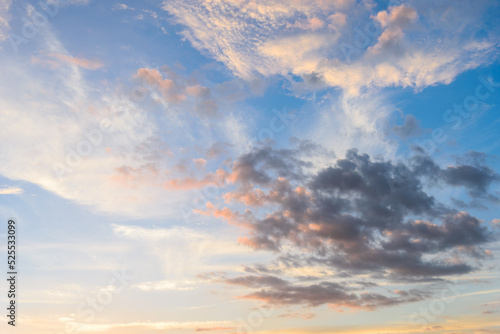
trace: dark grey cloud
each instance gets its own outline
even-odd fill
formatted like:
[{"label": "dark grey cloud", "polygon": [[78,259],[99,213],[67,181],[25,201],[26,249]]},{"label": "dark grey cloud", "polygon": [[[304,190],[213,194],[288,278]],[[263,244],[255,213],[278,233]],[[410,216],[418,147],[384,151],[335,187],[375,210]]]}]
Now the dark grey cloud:
[{"label": "dark grey cloud", "polygon": [[[234,163],[233,173],[237,176],[237,182],[246,185],[239,191],[249,194],[254,190],[248,184],[256,184],[269,190],[265,195],[262,191],[257,205],[270,208],[264,217],[250,216],[250,233],[247,244],[259,249],[279,251],[285,242],[310,250],[310,261],[353,272],[373,271],[388,272],[396,275],[435,276],[462,274],[473,271],[474,265],[466,263],[451,264],[443,259],[427,260],[425,255],[436,255],[460,247],[476,247],[491,241],[488,232],[478,219],[466,213],[447,208],[424,190],[424,181],[429,179],[448,185],[464,187],[470,191],[486,193],[492,182],[496,181],[497,175],[490,169],[483,166],[460,165],[441,169],[430,157],[418,155],[406,163],[394,163],[387,161],[373,161],[368,155],[352,150],[348,152],[345,159],[337,159],[331,166],[314,173],[306,172],[310,164],[299,157],[302,150],[275,150],[269,147],[263,147],[247,154]],[[459,180],[459,175],[465,175],[463,179]]]},{"label": "dark grey cloud", "polygon": [[[441,168],[429,157],[424,155],[416,148],[417,155],[411,159],[412,171],[420,176],[424,176],[435,182],[440,181],[446,185],[464,188],[473,199],[481,198],[497,204],[500,199],[489,191],[493,183],[500,181],[500,176],[494,171],[489,166],[485,165],[486,157],[484,153],[476,152],[468,152],[462,157],[456,157],[457,164],[453,166],[449,166],[445,168]],[[469,205],[476,208],[479,204],[472,201]]]},{"label": "dark grey cloud", "polygon": [[461,186],[467,188],[473,196],[489,197],[490,199],[494,200],[493,195],[488,194],[487,190],[492,183],[499,180],[499,176],[492,170],[488,167],[484,166],[461,165],[457,166],[451,166],[446,168],[441,171],[441,177],[447,184],[455,186]]},{"label": "dark grey cloud", "polygon": [[[305,176],[302,173],[303,168],[312,166],[311,164],[295,157],[297,151],[293,150],[273,150],[268,147],[261,147],[242,156],[234,163],[232,171],[236,177],[236,181],[244,184],[253,183],[260,185],[268,185],[273,179],[272,174],[279,175],[288,179],[299,180]],[[314,148],[308,146],[304,150],[310,151]]]},{"label": "dark grey cloud", "polygon": [[281,287],[289,285],[287,282],[279,278],[272,276],[241,276],[234,278],[225,280],[225,283],[255,288],[262,287]]},{"label": "dark grey cloud", "polygon": [[[484,247],[495,237],[479,219],[462,210],[457,210],[440,203],[429,191],[429,185],[444,187],[460,187],[470,194],[487,196],[493,183],[498,182],[498,175],[486,165],[479,154],[459,165],[442,168],[432,159],[419,151],[407,161],[395,162],[372,158],[355,150],[349,151],[344,159],[332,159],[330,166],[317,171],[306,158],[326,152],[313,143],[300,143],[294,150],[277,150],[270,147],[259,147],[234,162],[231,174],[238,188],[226,194],[225,199],[252,205],[242,214],[232,210],[248,233],[241,242],[256,249],[275,251],[278,255],[272,266],[258,265],[244,268],[251,275],[232,279],[225,282],[261,290],[248,294],[248,298],[262,299],[282,304],[304,304],[315,306],[327,303],[368,308],[418,300],[426,296],[414,292],[407,295],[387,296],[370,292],[378,280],[423,284],[441,282],[447,277],[469,273],[480,267],[480,260],[485,257]],[[325,275],[294,277],[297,282],[321,282],[309,285],[292,284],[282,278],[290,268],[302,268],[309,266],[319,267],[336,273],[335,278],[350,278],[353,282],[360,281],[359,275],[372,275],[363,285],[369,292],[358,296],[352,288],[329,283]]]},{"label": "dark grey cloud", "polygon": [[[242,276],[226,280],[227,284],[236,284],[245,287],[253,288],[257,290],[249,294],[239,297],[247,299],[256,299],[279,305],[290,305],[301,304],[314,307],[326,304],[332,305],[336,307],[348,307],[363,308],[371,310],[376,308],[404,303],[419,301],[429,297],[431,293],[416,289],[412,289],[405,291],[396,291],[384,294],[364,291],[360,292],[356,289],[344,283],[323,282],[307,285],[295,285],[276,277],[268,276]],[[364,285],[367,287],[373,287],[373,285]]]}]

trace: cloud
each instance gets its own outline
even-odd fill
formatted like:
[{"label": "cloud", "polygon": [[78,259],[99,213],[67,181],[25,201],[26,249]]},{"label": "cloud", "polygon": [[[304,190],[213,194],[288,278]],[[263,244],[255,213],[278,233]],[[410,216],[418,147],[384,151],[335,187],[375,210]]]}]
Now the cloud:
[{"label": "cloud", "polygon": [[368,50],[374,54],[399,54],[404,53],[404,48],[400,44],[404,36],[404,30],[417,22],[418,18],[418,13],[414,8],[403,5],[395,7],[391,7],[389,11],[380,11],[374,18],[381,26],[383,30],[382,34],[380,35],[376,44]]},{"label": "cloud", "polygon": [[156,69],[141,68],[137,71],[136,76],[139,79],[143,80],[148,85],[153,87],[158,88],[163,97],[167,102],[171,102],[178,103],[184,101],[187,97],[179,91],[184,88],[174,85],[174,81],[166,78],[164,79],[162,74]]},{"label": "cloud", "polygon": [[487,194],[487,190],[492,183],[500,180],[499,175],[486,166],[479,166],[479,167],[468,165],[462,165],[458,166],[452,166],[448,167],[442,171],[442,177],[446,183],[455,186],[463,186],[471,189],[472,193],[479,196]]},{"label": "cloud", "polygon": [[281,287],[289,285],[287,282],[279,278],[271,276],[241,276],[234,278],[225,280],[225,283],[229,284],[238,285],[246,287],[258,288],[265,287]]},{"label": "cloud", "polygon": [[16,195],[21,194],[23,193],[23,189],[15,187],[10,187],[6,188],[0,188],[0,195]]},{"label": "cloud", "polygon": [[[0,174],[10,179],[31,182],[57,195],[106,214],[133,217],[179,217],[179,203],[192,201],[191,189],[211,183],[190,184],[189,180],[198,180],[202,170],[196,169],[194,163],[188,164],[185,173],[177,171],[174,167],[182,161],[193,162],[192,149],[207,150],[213,145],[213,154],[225,151],[229,154],[235,149],[231,146],[219,147],[216,143],[225,143],[233,136],[247,147],[250,141],[246,136],[249,127],[238,108],[233,109],[236,98],[224,99],[230,92],[214,83],[216,93],[196,80],[177,73],[168,67],[143,67],[136,70],[135,75],[116,84],[105,80],[95,82],[86,69],[96,69],[103,65],[100,61],[74,57],[60,41],[49,22],[39,33],[37,38],[30,41],[31,51],[25,58],[0,54],[0,59],[5,67],[0,80],[0,121],[4,124],[14,124],[0,134],[1,148],[0,157],[5,163],[0,166]],[[215,103],[222,110],[231,109],[229,118],[222,121],[211,122],[206,120],[218,113],[209,100],[223,101]],[[34,62],[26,64],[25,60],[35,54]],[[213,106],[207,109],[195,109],[199,105]],[[33,157],[36,150],[36,157],[26,164],[26,157]],[[240,81],[238,88],[250,87]],[[41,62],[49,66],[37,66],[36,62]]]},{"label": "cloud", "polygon": [[47,54],[42,54],[42,58],[32,57],[32,63],[39,63],[48,65],[52,67],[60,66],[61,63],[65,63],[75,65],[82,68],[89,70],[96,70],[102,68],[104,65],[98,60],[90,60],[83,58],[79,58],[71,56],[71,55],[55,53],[45,53]]},{"label": "cloud", "polygon": [[[397,143],[391,141],[387,134],[386,128],[392,114],[396,112],[397,108],[393,106],[388,96],[381,92],[368,92],[359,96],[353,96],[349,94],[343,94],[322,101],[322,105],[305,108],[303,115],[292,128],[294,135],[309,138],[314,142],[321,143],[326,147],[335,148],[336,155],[342,156],[350,149],[355,147],[362,151],[372,155],[382,156],[388,159],[394,159],[396,155]],[[314,112],[310,111],[313,107]]]},{"label": "cloud", "polygon": [[[396,163],[379,159],[372,160],[367,154],[361,154],[354,150],[349,151],[345,158],[332,161],[329,167],[316,170],[310,160],[312,154],[303,147],[293,149],[274,149],[270,147],[260,147],[234,161],[229,177],[238,188],[225,194],[226,207],[219,208],[210,203],[202,213],[222,219],[247,231],[247,235],[240,237],[238,242],[257,250],[268,250],[280,254],[277,261],[287,268],[299,268],[314,265],[353,277],[369,274],[397,281],[433,281],[440,277],[466,274],[478,269],[479,259],[487,256],[482,247],[495,239],[482,221],[466,212],[455,210],[439,202],[426,189],[428,183],[444,187],[459,186],[467,190],[488,192],[496,174],[484,166],[457,166],[442,168],[427,156],[417,154],[408,160]],[[295,286],[282,278],[269,276],[272,271],[264,271],[261,276],[244,276],[226,280],[225,283],[257,289],[269,288],[245,297],[287,304],[305,304],[313,306],[329,303],[351,307],[375,308],[379,305],[391,305],[423,298],[422,294],[404,300],[375,294],[353,295],[346,287],[325,282],[307,286]],[[458,183],[449,174],[449,168],[466,169],[471,176]],[[244,204],[244,213],[237,210]],[[317,147],[314,152],[322,152]]]},{"label": "cloud", "polygon": [[[460,73],[490,62],[498,48],[495,29],[482,19],[494,3],[466,1],[458,8],[449,0],[438,3],[431,1],[406,1],[400,5],[383,9],[352,1],[343,3],[318,1],[295,1],[293,6],[286,6],[274,0],[258,1],[223,1],[215,2],[207,1],[164,1],[164,7],[184,29],[183,34],[196,48],[223,63],[238,76],[248,79],[258,75],[271,76],[277,74],[286,75],[290,73],[305,78],[313,73],[319,74],[327,85],[341,88],[348,93],[357,95],[361,89],[398,86],[411,87],[417,90],[436,84],[448,84]],[[477,40],[474,35],[487,31],[488,37]]]},{"label": "cloud", "polygon": [[170,290],[181,291],[185,291],[194,289],[195,287],[191,286],[196,282],[182,281],[178,282],[174,281],[152,281],[146,282],[136,284],[132,286],[143,291],[149,292],[150,291],[165,291]]},{"label": "cloud", "polygon": [[176,227],[170,228],[146,228],[138,226],[112,225],[114,236],[133,244],[142,251],[140,257],[147,253],[154,266],[160,270],[166,279],[155,281],[147,281],[136,284],[135,287],[144,291],[179,290],[189,290],[196,287],[196,282],[192,282],[192,277],[203,271],[210,271],[218,267],[212,262],[213,257],[238,254],[241,258],[249,251],[237,245],[231,238],[218,235],[216,230],[212,233],[204,233],[191,228]]},{"label": "cloud", "polygon": [[298,28],[304,30],[308,30],[313,31],[317,30],[321,28],[325,25],[325,22],[320,19],[316,17],[313,17],[305,21],[298,21],[291,25],[286,26],[292,28]]},{"label": "cloud", "polygon": [[12,3],[12,0],[5,0],[1,2],[0,3],[0,43],[8,38],[8,32],[10,28],[9,24],[10,16],[9,10]]},{"label": "cloud", "polygon": [[420,126],[420,122],[413,115],[409,114],[405,116],[405,117],[403,125],[397,125],[393,126],[393,130],[396,135],[403,139],[406,139],[412,137],[418,136],[422,133],[422,129]]},{"label": "cloud", "polygon": [[[255,84],[251,82],[247,83],[240,79],[217,83],[218,84],[211,83],[198,73],[189,75],[185,75],[176,71],[168,66],[164,65],[157,68],[150,68],[146,67],[138,69],[134,76],[135,82],[143,86],[144,90],[151,95],[151,99],[159,105],[162,105],[176,111],[205,118],[221,118],[224,111],[228,114],[223,121],[229,123],[232,119],[231,112],[234,108],[234,104],[258,92],[252,86]],[[210,87],[200,84],[201,81],[209,82]]]},{"label": "cloud", "polygon": [[241,276],[234,278],[225,280],[224,283],[234,285],[234,284],[249,288],[259,289],[258,291],[239,297],[246,299],[255,299],[278,305],[304,305],[315,307],[326,304],[335,308],[361,308],[372,310],[380,307],[393,305],[410,302],[419,301],[429,296],[429,294],[419,290],[399,291],[392,296],[386,296],[378,293],[364,292],[360,294],[354,289],[343,284],[328,282],[321,282],[317,284],[307,285],[294,285],[277,277],[269,276]]},{"label": "cloud", "polygon": [[139,328],[143,330],[163,330],[188,329],[195,330],[199,328],[225,328],[234,326],[233,321],[187,321],[183,322],[179,321],[161,322],[142,322],[114,323],[95,324],[83,323],[78,323],[71,319],[68,323],[75,326],[80,330],[86,332],[102,332],[116,329]]},{"label": "cloud", "polygon": [[134,8],[128,6],[128,5],[120,3],[115,3],[112,8],[112,10],[134,10]]},{"label": "cloud", "polygon": [[485,164],[485,154],[477,152],[469,152],[462,157],[457,159],[457,165],[444,168],[439,168],[430,158],[419,155],[414,158],[418,165],[416,172],[422,174],[427,174],[433,177],[430,173],[436,173],[435,177],[448,185],[456,187],[461,187],[465,189],[474,201],[478,198],[482,198],[494,203],[500,199],[488,191],[492,184],[500,181],[500,175]]},{"label": "cloud", "polygon": [[285,313],[277,317],[282,318],[293,319],[297,318],[301,318],[307,320],[314,318],[316,316],[314,313],[310,313],[311,312],[307,313]]},{"label": "cloud", "polygon": [[196,332],[214,331],[234,330],[236,329],[236,327],[210,327],[208,328],[196,328]]},{"label": "cloud", "polygon": [[[50,24],[30,43],[38,53],[59,64],[53,70],[24,63],[21,57],[0,56],[5,66],[0,82],[0,119],[3,124],[15,124],[1,133],[2,149],[0,155],[5,163],[0,166],[0,173],[7,178],[31,182],[64,198],[86,205],[103,212],[129,216],[149,214],[153,216],[166,215],[176,210],[166,205],[165,189],[160,186],[167,176],[161,173],[169,162],[167,144],[158,136],[156,120],[143,112],[143,107],[122,89],[113,90],[101,83],[94,86],[89,82],[82,71],[82,65],[91,68],[97,65],[72,57],[56,37]],[[35,157],[27,164],[27,157]],[[173,203],[172,197],[167,201]]]}]

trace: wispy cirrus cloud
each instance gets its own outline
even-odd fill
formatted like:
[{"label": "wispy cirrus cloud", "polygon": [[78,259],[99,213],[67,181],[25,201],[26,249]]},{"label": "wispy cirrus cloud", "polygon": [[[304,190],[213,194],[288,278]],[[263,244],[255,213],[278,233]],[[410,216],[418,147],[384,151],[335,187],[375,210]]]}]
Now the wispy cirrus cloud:
[{"label": "wispy cirrus cloud", "polygon": [[21,194],[25,191],[21,188],[15,187],[9,187],[5,188],[0,188],[0,195],[16,195]]},{"label": "wispy cirrus cloud", "polygon": [[47,65],[53,67],[61,66],[63,63],[75,65],[81,68],[89,70],[96,70],[101,68],[104,66],[102,62],[98,60],[90,60],[88,59],[75,57],[67,54],[53,53],[45,53],[38,57],[33,55],[31,62],[35,64],[41,63],[39,64]]},{"label": "wispy cirrus cloud", "polygon": [[74,325],[80,330],[86,332],[102,332],[118,330],[122,330],[130,328],[134,328],[144,330],[164,330],[187,329],[196,330],[200,328],[224,328],[235,326],[233,321],[175,321],[153,322],[133,322],[113,323],[103,324],[81,323],[76,322],[69,318],[63,321]]},{"label": "wispy cirrus cloud", "polygon": [[[108,82],[92,83],[86,70],[103,69],[103,62],[94,58],[74,57],[61,42],[49,23],[31,42],[34,51],[27,56],[33,60],[26,66],[22,57],[14,58],[0,54],[5,66],[0,82],[0,119],[3,124],[14,122],[13,126],[0,134],[4,144],[0,156],[7,162],[0,167],[0,173],[8,178],[32,182],[58,195],[92,207],[104,212],[130,216],[149,214],[153,217],[175,215],[177,211],[173,202],[186,200],[191,186],[175,180],[195,178],[202,160],[193,161],[190,151],[202,135],[207,148],[218,142],[227,142],[235,127],[239,129],[238,136],[244,145],[248,145],[246,125],[232,108],[228,113],[230,117],[214,123],[206,120],[218,115],[240,97],[225,97],[233,93],[227,86],[215,84],[213,90],[196,81],[177,74],[166,65],[160,70],[150,67],[137,68],[127,79],[127,84],[118,87]],[[32,154],[34,148],[37,152],[36,163],[19,168],[13,167]],[[129,90],[133,84],[144,96],[138,100]],[[182,147],[191,145],[190,150],[173,152],[171,147]],[[193,115],[204,115],[204,119],[192,122]],[[176,169],[176,165],[184,165],[185,173]],[[237,86],[247,85],[240,81]],[[168,122],[162,115],[168,115]],[[129,204],[124,208],[123,201]]]}]

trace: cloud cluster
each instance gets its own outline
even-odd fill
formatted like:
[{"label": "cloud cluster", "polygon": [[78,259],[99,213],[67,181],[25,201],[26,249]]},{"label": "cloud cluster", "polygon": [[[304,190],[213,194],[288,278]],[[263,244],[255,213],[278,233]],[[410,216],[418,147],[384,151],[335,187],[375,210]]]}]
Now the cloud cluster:
[{"label": "cloud cluster", "polygon": [[[407,161],[395,163],[379,159],[373,159],[354,150],[349,151],[345,158],[333,161],[329,167],[315,171],[307,158],[312,152],[304,148],[277,150],[270,147],[262,147],[242,156],[234,163],[229,176],[239,187],[225,194],[224,199],[235,206],[219,208],[210,203],[202,213],[224,219],[246,230],[248,234],[240,238],[239,242],[257,250],[270,250],[281,254],[279,261],[287,267],[299,268],[314,265],[321,266],[350,277],[367,274],[388,279],[408,281],[433,281],[441,277],[470,273],[480,267],[479,259],[488,257],[491,253],[483,248],[494,238],[482,221],[466,212],[442,204],[430,194],[428,184],[464,188],[473,196],[494,196],[488,193],[491,184],[499,180],[499,176],[485,165],[464,164],[442,168],[419,151]],[[246,297],[268,300],[279,299],[281,303],[318,305],[323,303],[370,308],[423,298],[421,294],[402,295],[393,300],[369,293],[361,296],[352,295],[342,287],[326,282],[308,286],[293,286],[280,278],[268,276],[270,271],[253,270],[263,276],[239,277],[226,282],[254,288],[267,288]],[[241,204],[246,208],[243,212],[237,210]]]},{"label": "cloud cluster", "polygon": [[[18,57],[11,57],[9,53],[0,53],[0,60],[5,65],[0,80],[0,122],[11,125],[0,134],[2,149],[0,155],[4,162],[0,168],[0,174],[10,179],[28,181],[60,196],[105,212],[127,216],[177,216],[176,203],[189,200],[185,185],[177,185],[175,179],[180,176],[190,177],[203,169],[202,151],[213,145],[212,154],[225,151],[221,145],[236,135],[247,146],[246,127],[237,111],[227,111],[227,118],[213,122],[209,119],[225,113],[228,105],[242,99],[247,93],[235,96],[235,91],[250,92],[249,84],[240,79],[209,86],[202,84],[203,78],[178,74],[166,65],[159,68],[145,67],[135,70],[131,77],[120,85],[104,80],[97,82],[93,78],[106,73],[105,63],[92,57],[76,57],[62,44],[52,26],[48,24],[30,44],[32,50],[23,50]],[[175,165],[183,165],[185,172],[178,172]],[[103,72],[93,74],[87,71],[101,69]]]},{"label": "cloud cluster", "polygon": [[[258,1],[248,0],[235,1],[225,0],[217,2],[206,0],[202,1],[164,1],[164,9],[174,16],[175,21],[185,27],[183,34],[195,47],[222,62],[237,75],[244,78],[250,78],[256,75],[295,74],[305,80],[312,74],[330,87],[339,87],[352,94],[358,94],[363,87],[381,87],[398,86],[419,89],[440,83],[448,84],[460,73],[490,61],[498,48],[495,28],[486,22],[488,9],[495,5],[493,1],[474,2],[467,0],[456,6],[454,1],[402,1],[400,5],[383,8],[371,1],[340,1],[296,0],[291,7],[275,0]],[[478,33],[485,37],[477,39]]]},{"label": "cloud cluster", "polygon": [[360,293],[359,289],[353,288],[343,284],[328,282],[321,282],[317,284],[307,285],[294,285],[289,282],[273,276],[241,276],[231,279],[225,279],[224,283],[232,285],[236,285],[244,287],[258,289],[258,291],[241,297],[247,299],[254,299],[280,305],[292,305],[301,304],[313,307],[328,304],[337,308],[347,307],[350,308],[360,308],[371,310],[379,307],[395,305],[402,303],[418,301],[428,298],[430,294],[420,290],[414,289],[406,291],[395,291],[389,296],[378,293],[367,292],[365,291]]},{"label": "cloud cluster", "polygon": [[184,103],[183,108],[189,110],[193,110],[197,116],[206,117],[215,117],[218,113],[219,106],[214,97],[211,88],[202,85],[192,79],[187,80],[179,75],[167,66],[162,66],[159,70],[155,68],[141,68],[136,72],[135,77],[147,88],[151,90],[157,90],[161,96],[155,98],[158,103],[165,102],[171,104],[179,104]]}]

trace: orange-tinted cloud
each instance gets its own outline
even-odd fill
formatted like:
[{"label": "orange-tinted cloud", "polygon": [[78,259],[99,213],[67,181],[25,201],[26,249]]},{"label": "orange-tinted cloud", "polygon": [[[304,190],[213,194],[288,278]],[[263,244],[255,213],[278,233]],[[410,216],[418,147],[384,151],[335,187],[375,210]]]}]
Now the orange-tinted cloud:
[{"label": "orange-tinted cloud", "polygon": [[185,100],[186,96],[179,92],[182,88],[176,86],[174,81],[163,77],[163,75],[156,69],[140,68],[136,74],[136,78],[144,80],[147,85],[157,88],[160,92],[165,100],[169,102],[179,103]]},{"label": "orange-tinted cloud", "polygon": [[237,328],[235,327],[213,327],[209,328],[198,328],[194,331],[199,332],[210,331],[214,331],[223,330],[221,331],[228,330],[234,330]]},{"label": "orange-tinted cloud", "polygon": [[211,186],[221,187],[225,185],[227,181],[229,176],[228,172],[222,169],[218,169],[215,173],[211,173],[200,179],[197,179],[193,177],[179,178],[172,179],[164,182],[164,187],[167,189],[182,190],[186,190],[199,189],[210,185]]}]

